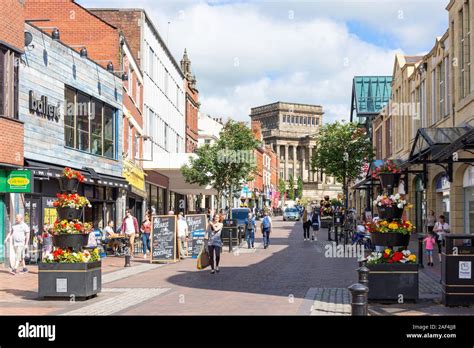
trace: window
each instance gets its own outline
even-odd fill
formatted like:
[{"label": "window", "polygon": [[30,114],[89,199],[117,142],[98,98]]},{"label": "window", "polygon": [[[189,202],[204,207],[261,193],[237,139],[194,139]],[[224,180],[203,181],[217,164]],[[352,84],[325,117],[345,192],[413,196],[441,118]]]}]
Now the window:
[{"label": "window", "polygon": [[141,158],[140,153],[140,138],[138,134],[135,134],[134,141],[134,151],[135,149],[134,160],[136,161]]},{"label": "window", "polygon": [[150,46],[149,50],[148,61],[148,74],[150,78],[154,80],[154,67],[155,61],[154,63],[155,57],[155,55],[153,50]]},{"label": "window", "polygon": [[471,45],[471,29],[470,6],[469,1],[465,1],[463,7],[459,13],[459,18],[458,16],[459,24],[459,55],[460,59],[459,63],[460,75],[459,83],[460,87],[460,97],[461,99],[465,97],[470,93],[471,87],[471,51],[470,53]]},{"label": "window", "polygon": [[318,127],[319,123],[319,118],[316,118],[315,121],[315,123]]},{"label": "window", "polygon": [[392,156],[392,119],[391,117],[387,119],[386,130],[386,158],[388,158]]},{"label": "window", "polygon": [[138,108],[141,112],[142,107],[141,94],[141,85],[137,78],[136,93],[136,97],[135,101]]},{"label": "window", "polygon": [[450,114],[450,107],[451,109],[450,102],[451,104],[450,97],[450,70],[449,57],[445,57],[443,61],[445,72],[445,101],[445,110],[444,115],[446,116]]},{"label": "window", "polygon": [[136,99],[133,93],[134,89],[134,81],[133,77],[134,73],[133,69],[130,68],[129,71],[128,88],[128,93],[130,97],[136,101]]},{"label": "window", "polygon": [[115,158],[115,109],[98,100],[91,97],[66,86],[65,93],[65,117],[64,121],[65,133],[65,145],[68,147],[91,153],[92,154],[111,158]]},{"label": "window", "polygon": [[438,88],[439,100],[437,117],[436,121],[437,121],[442,118],[445,114],[445,67],[443,62],[437,67],[438,74],[439,90]]},{"label": "window", "polygon": [[436,71],[432,69],[432,77],[431,75],[432,81],[432,89],[431,87],[432,95],[431,99],[432,113],[432,119],[428,121],[430,125],[436,122],[437,118],[437,92],[438,88],[436,88],[437,84],[436,77]]},{"label": "window", "polygon": [[127,141],[128,145],[127,153],[127,157],[131,159],[133,158],[133,126],[131,125],[129,125]]},{"label": "window", "polygon": [[426,128],[428,123],[427,122],[426,109],[427,111],[426,98],[426,87],[425,80],[423,80],[420,85],[419,94],[420,92],[420,109],[421,127]]},{"label": "window", "polygon": [[164,94],[168,97],[169,97],[168,92],[168,86],[169,88],[168,84],[169,80],[168,82],[169,76],[168,72],[165,68],[164,81]]},{"label": "window", "polygon": [[13,51],[0,47],[0,116],[18,119],[18,90],[19,64],[15,64],[15,61],[19,59],[19,58]]},{"label": "window", "polygon": [[382,159],[382,127],[380,127],[376,132],[376,159]]}]

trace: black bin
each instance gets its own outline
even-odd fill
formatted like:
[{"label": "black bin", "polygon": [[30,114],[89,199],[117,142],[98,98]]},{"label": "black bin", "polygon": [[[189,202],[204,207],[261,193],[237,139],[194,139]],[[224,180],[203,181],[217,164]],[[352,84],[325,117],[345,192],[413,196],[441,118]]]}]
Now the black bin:
[{"label": "black bin", "polygon": [[227,219],[223,221],[223,229],[221,234],[221,238],[223,243],[229,245],[229,239],[231,236],[232,240],[232,245],[237,247],[239,243],[239,241],[238,224],[237,219]]},{"label": "black bin", "polygon": [[447,306],[465,306],[474,304],[474,274],[473,270],[474,262],[474,235],[466,234],[447,234],[445,237],[445,244],[442,255],[442,280],[443,290],[442,297],[443,303]]}]

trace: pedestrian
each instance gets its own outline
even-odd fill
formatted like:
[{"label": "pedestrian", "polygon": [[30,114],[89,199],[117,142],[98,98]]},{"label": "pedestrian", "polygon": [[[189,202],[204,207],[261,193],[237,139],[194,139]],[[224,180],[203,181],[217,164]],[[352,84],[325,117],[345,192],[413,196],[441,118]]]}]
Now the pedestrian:
[{"label": "pedestrian", "polygon": [[117,250],[119,245],[119,241],[113,238],[117,236],[117,235],[114,230],[114,222],[113,220],[109,220],[107,225],[104,229],[104,234],[103,238],[105,247],[104,248],[104,252],[107,252],[107,246],[110,242],[112,240],[111,246],[114,254],[114,256],[118,256],[118,254]]},{"label": "pedestrian", "polygon": [[312,240],[314,241],[318,239],[318,235],[321,224],[320,215],[320,208],[318,207],[315,208],[317,209],[313,209],[311,216],[312,236]]},{"label": "pedestrian", "polygon": [[15,218],[15,224],[13,224],[11,229],[5,239],[5,244],[11,240],[13,251],[12,255],[10,255],[10,266],[11,268],[10,273],[16,276],[18,267],[22,264],[22,269],[21,273],[27,273],[28,269],[26,268],[25,259],[25,254],[27,250],[30,236],[30,230],[28,226],[23,219],[23,215],[17,214]]},{"label": "pedestrian", "polygon": [[263,236],[264,249],[268,248],[268,247],[270,243],[270,235],[272,228],[272,223],[271,219],[266,211],[265,210],[263,214],[264,216],[261,225],[261,229]]},{"label": "pedestrian", "polygon": [[248,249],[254,248],[255,232],[256,224],[256,220],[252,213],[249,212],[248,216],[245,220],[246,238],[248,246]]},{"label": "pedestrian", "polygon": [[304,241],[309,240],[309,233],[311,224],[311,220],[312,212],[308,212],[308,210],[305,206],[305,208],[303,208],[303,216],[302,220],[303,224],[304,240]]},{"label": "pedestrian", "polygon": [[180,258],[183,259],[186,255],[187,257],[187,245],[189,229],[183,213],[181,211],[178,215],[177,228],[178,233],[179,245]]},{"label": "pedestrian", "polygon": [[427,233],[427,234],[423,241],[425,245],[426,254],[428,255],[428,266],[434,266],[433,261],[433,251],[436,240],[432,231],[431,233]]},{"label": "pedestrian", "polygon": [[152,225],[150,217],[147,213],[144,218],[145,219],[141,226],[142,237],[143,257],[145,260],[147,257],[147,251],[151,252],[150,237],[151,229]]},{"label": "pedestrian", "polygon": [[43,232],[38,238],[42,246],[41,250],[42,254],[42,259],[44,259],[46,255],[52,253],[53,245],[52,240],[52,236],[50,232],[51,226],[47,224],[46,223],[43,227]]},{"label": "pedestrian", "polygon": [[125,218],[123,220],[121,231],[126,235],[129,240],[130,254],[131,257],[133,257],[134,251],[134,244],[136,235],[139,233],[138,221],[137,221],[136,217],[133,216],[132,213],[131,209],[127,209]]},{"label": "pedestrian", "polygon": [[436,216],[434,211],[432,210],[430,210],[426,220],[427,232],[431,233],[432,231],[433,233],[434,226],[436,222]]},{"label": "pedestrian", "polygon": [[214,217],[214,221],[209,223],[208,230],[208,247],[211,269],[211,274],[214,274],[216,272],[220,272],[219,265],[220,259],[220,255],[222,247],[221,232],[222,232],[223,224],[220,220],[220,217],[217,213]]},{"label": "pedestrian", "polygon": [[438,220],[439,221],[435,223],[433,230],[436,234],[437,238],[436,237],[436,242],[438,246],[438,251],[439,261],[442,262],[442,258],[441,256],[442,250],[442,246],[446,245],[445,244],[445,235],[450,232],[450,227],[448,223],[446,222],[445,217],[444,215],[440,215]]}]

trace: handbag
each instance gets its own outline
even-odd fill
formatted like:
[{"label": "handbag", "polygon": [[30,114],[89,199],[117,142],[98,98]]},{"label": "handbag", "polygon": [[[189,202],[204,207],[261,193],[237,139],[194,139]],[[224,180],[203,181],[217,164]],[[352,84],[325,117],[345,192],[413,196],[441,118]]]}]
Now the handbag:
[{"label": "handbag", "polygon": [[202,247],[197,259],[197,269],[200,270],[204,269],[210,265],[210,257],[208,252],[207,243],[205,243]]}]

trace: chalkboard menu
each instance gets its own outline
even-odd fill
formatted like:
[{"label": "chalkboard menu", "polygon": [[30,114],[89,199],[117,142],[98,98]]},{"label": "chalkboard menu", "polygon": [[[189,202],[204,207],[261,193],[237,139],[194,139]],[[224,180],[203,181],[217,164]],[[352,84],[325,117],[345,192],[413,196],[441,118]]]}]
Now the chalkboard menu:
[{"label": "chalkboard menu", "polygon": [[192,256],[192,258],[197,258],[204,243],[204,239],[207,226],[207,218],[205,214],[194,214],[192,215],[188,215],[187,214],[185,218],[188,226],[189,235],[187,252],[188,256]]},{"label": "chalkboard menu", "polygon": [[166,215],[162,216],[153,216],[152,220],[151,243],[152,252],[151,250],[151,262],[175,262],[177,253],[176,242],[176,216]]}]

